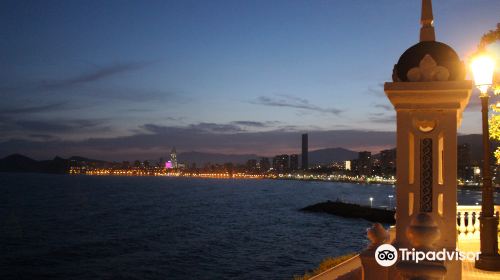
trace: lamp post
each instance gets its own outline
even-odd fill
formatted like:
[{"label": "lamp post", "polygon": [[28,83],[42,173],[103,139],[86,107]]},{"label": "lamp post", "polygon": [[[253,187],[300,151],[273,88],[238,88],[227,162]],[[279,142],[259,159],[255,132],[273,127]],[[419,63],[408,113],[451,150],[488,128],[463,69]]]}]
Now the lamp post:
[{"label": "lamp post", "polygon": [[489,56],[483,54],[478,56],[472,61],[471,66],[476,87],[480,90],[480,95],[482,110],[483,153],[483,174],[482,198],[481,209],[482,213],[480,218],[480,241],[481,253],[479,258],[475,263],[475,268],[486,270],[500,270],[500,257],[498,254],[498,244],[497,235],[498,219],[494,214],[494,207],[492,183],[490,164],[490,145],[489,138],[488,115],[489,96],[488,91],[493,83],[493,77],[495,65],[495,61]]},{"label": "lamp post", "polygon": [[373,197],[371,197],[369,198],[370,202],[370,207],[374,206],[373,205],[372,203],[373,201]]}]

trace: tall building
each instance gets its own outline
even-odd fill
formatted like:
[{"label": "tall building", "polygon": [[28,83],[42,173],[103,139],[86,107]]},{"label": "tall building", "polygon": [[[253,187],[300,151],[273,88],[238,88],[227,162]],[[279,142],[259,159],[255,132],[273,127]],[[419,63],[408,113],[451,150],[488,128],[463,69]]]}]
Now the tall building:
[{"label": "tall building", "polygon": [[351,162],[351,174],[355,174],[355,175],[359,174],[359,168],[358,159],[353,159],[349,162]]},{"label": "tall building", "polygon": [[351,171],[351,166],[352,162],[350,161],[345,161],[344,164],[344,170],[349,171]]},{"label": "tall building", "polygon": [[273,169],[278,172],[285,172],[289,170],[289,156],[285,154],[281,155],[278,155],[273,158]]},{"label": "tall building", "polygon": [[358,157],[358,163],[357,161],[358,167],[358,171],[359,175],[364,176],[370,176],[372,173],[372,161],[371,152],[365,151],[361,152],[359,152]]},{"label": "tall building", "polygon": [[467,180],[472,180],[474,177],[474,173],[472,165],[471,156],[471,151],[469,143],[465,143],[457,146],[457,174],[458,179]]},{"label": "tall building", "polygon": [[388,150],[384,150],[380,152],[380,170],[382,175],[387,177],[394,176],[395,176],[396,170],[396,149],[392,149]]},{"label": "tall building", "polygon": [[264,157],[260,159],[259,164],[259,170],[262,172],[268,172],[271,167],[271,165],[269,159],[270,158]]},{"label": "tall building", "polygon": [[302,166],[301,166],[303,170],[308,170],[308,134],[306,133],[307,134],[302,134],[302,153],[301,157],[302,161]]},{"label": "tall building", "polygon": [[172,168],[178,168],[177,156],[176,152],[176,148],[174,146],[170,154],[170,161],[172,165]]},{"label": "tall building", "polygon": [[294,154],[290,155],[290,169],[291,171],[295,171],[299,169],[299,158],[298,154]]},{"label": "tall building", "polygon": [[256,171],[257,167],[257,160],[255,159],[249,159],[246,164],[246,167],[247,171]]}]

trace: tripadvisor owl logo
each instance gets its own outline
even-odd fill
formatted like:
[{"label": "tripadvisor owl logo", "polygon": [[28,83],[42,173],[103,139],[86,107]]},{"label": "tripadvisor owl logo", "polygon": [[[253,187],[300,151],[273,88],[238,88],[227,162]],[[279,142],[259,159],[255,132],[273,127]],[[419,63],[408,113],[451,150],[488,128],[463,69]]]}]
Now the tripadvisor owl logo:
[{"label": "tripadvisor owl logo", "polygon": [[397,261],[398,257],[398,253],[396,248],[390,244],[383,244],[378,247],[375,252],[375,259],[378,264],[382,266],[387,267],[394,265]]},{"label": "tripadvisor owl logo", "polygon": [[394,265],[398,260],[398,251],[399,251],[399,256],[401,261],[408,261],[418,263],[421,261],[465,261],[475,261],[479,259],[480,252],[462,252],[457,249],[453,250],[448,250],[444,248],[436,251],[431,250],[429,251],[420,251],[413,248],[411,250],[407,248],[401,248],[397,249],[390,244],[382,244],[376,249],[374,257],[378,264],[384,267],[388,267]]}]

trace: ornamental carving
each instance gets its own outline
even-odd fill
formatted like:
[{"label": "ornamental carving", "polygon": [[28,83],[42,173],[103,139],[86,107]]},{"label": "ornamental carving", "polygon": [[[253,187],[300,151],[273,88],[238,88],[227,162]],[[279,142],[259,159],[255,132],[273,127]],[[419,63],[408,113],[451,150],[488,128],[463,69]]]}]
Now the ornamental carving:
[{"label": "ornamental carving", "polygon": [[442,66],[438,66],[435,60],[427,53],[420,62],[418,67],[411,68],[407,73],[407,77],[410,82],[421,82],[442,81],[447,81],[450,76],[449,70]]},{"label": "ornamental carving", "polygon": [[432,212],[432,185],[433,181],[432,160],[432,138],[425,138],[421,140],[420,147],[420,176],[420,212]]},{"label": "ornamental carving", "polygon": [[418,119],[414,119],[413,122],[414,126],[420,131],[426,133],[428,133],[434,130],[437,124],[437,122],[436,120]]}]

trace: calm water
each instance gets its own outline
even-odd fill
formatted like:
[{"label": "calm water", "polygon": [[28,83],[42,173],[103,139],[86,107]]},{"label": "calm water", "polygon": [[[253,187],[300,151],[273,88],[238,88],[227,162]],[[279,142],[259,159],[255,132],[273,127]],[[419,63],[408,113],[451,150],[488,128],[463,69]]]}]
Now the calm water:
[{"label": "calm water", "polygon": [[[293,275],[313,268],[324,258],[361,250],[367,243],[365,232],[370,223],[359,219],[346,219],[330,215],[298,212],[299,208],[322,201],[340,199],[369,205],[369,197],[374,197],[373,206],[385,206],[392,202],[387,197],[394,192],[393,186],[337,183],[266,180],[227,180],[148,177],[103,177],[0,173],[0,279],[239,279],[291,279]],[[459,194],[461,204],[473,204],[481,198],[479,192],[465,191]]]}]

